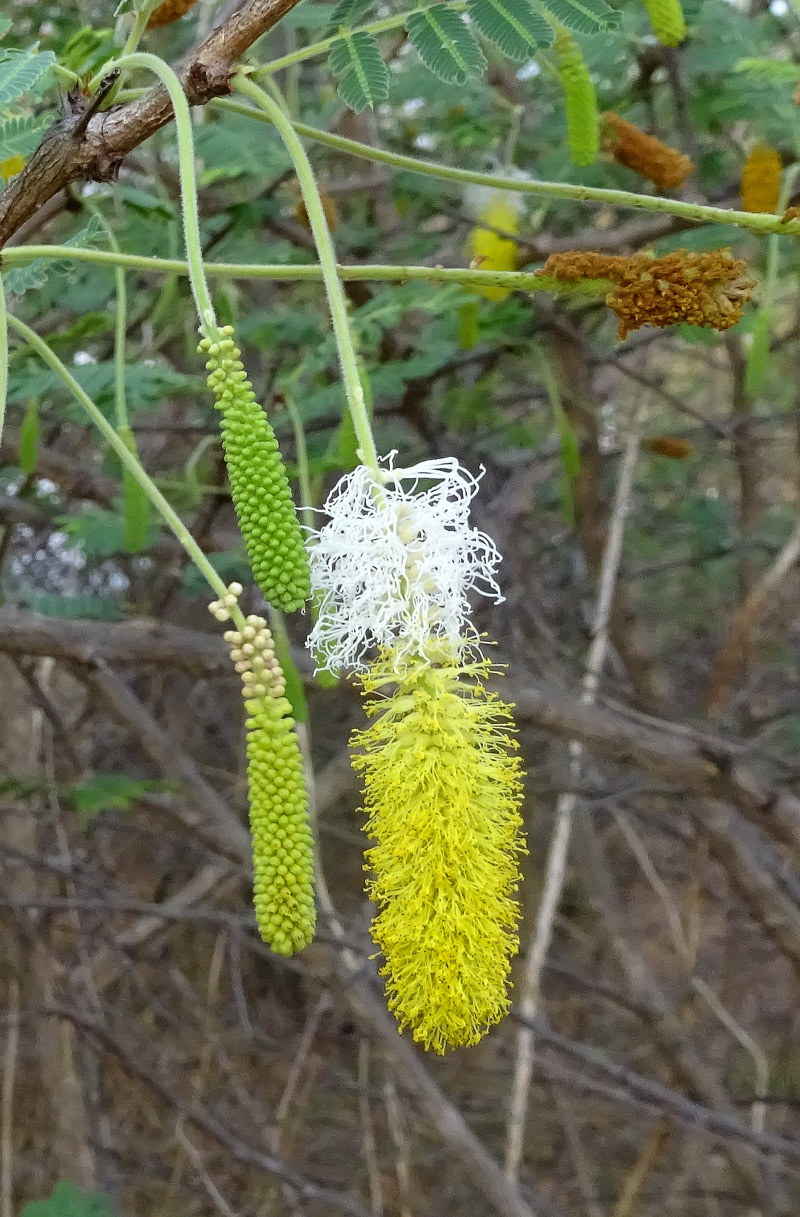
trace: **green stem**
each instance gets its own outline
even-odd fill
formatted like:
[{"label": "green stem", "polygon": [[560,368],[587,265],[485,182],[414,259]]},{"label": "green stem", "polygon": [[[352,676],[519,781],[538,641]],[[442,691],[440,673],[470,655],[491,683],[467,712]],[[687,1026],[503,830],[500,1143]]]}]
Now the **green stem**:
[{"label": "green stem", "polygon": [[[759,295],[759,306],[755,316],[751,342],[745,366],[745,386],[751,397],[757,397],[763,392],[770,352],[770,332],[773,306],[779,271],[780,239],[776,234],[770,234],[767,239],[767,252],[765,272],[760,284]],[[789,166],[783,176],[778,203],[778,211],[783,212],[789,203],[792,191],[800,166]]]},{"label": "green stem", "polygon": [[[466,170],[387,151],[300,123],[294,123],[296,133],[316,142],[345,153],[405,170],[460,183],[482,185],[542,197],[600,203],[678,216],[695,222],[728,223],[758,233],[776,232],[783,235],[800,236],[800,219],[783,223],[779,215],[751,213],[621,190],[558,182],[527,180],[503,175]],[[224,99],[218,99],[210,104],[263,121],[271,120],[248,106]]]},{"label": "green stem", "polygon": [[0,278],[0,441],[2,441],[6,409],[8,382],[8,323],[6,307],[5,293],[1,275]]},{"label": "green stem", "polygon": [[[425,281],[444,284],[456,283],[471,287],[497,286],[515,290],[552,292],[557,294],[604,295],[613,288],[608,280],[586,280],[573,284],[531,271],[489,271],[458,268],[370,264],[337,266],[338,277],[345,281],[401,282],[410,281]],[[108,266],[120,266],[148,273],[189,274],[189,267],[183,260],[126,254],[69,246],[27,246],[4,249],[2,256],[3,266],[25,265],[40,258],[68,259]],[[321,265],[254,264],[221,262],[204,264],[208,276],[293,282],[298,281],[323,281],[324,275]]]},{"label": "green stem", "polygon": [[150,17],[155,9],[159,6],[160,0],[148,0],[136,15],[135,20],[121,52],[121,56],[128,56],[135,52],[146,29]]},{"label": "green stem", "polygon": [[313,528],[314,521],[312,505],[314,501],[311,483],[306,439],[303,424],[291,393],[284,392],[284,401],[293,429],[295,441],[297,464],[298,479],[301,501],[304,505],[299,512],[303,525],[309,529]]},{"label": "green stem", "polygon": [[[326,53],[341,35],[337,33],[283,56],[255,70],[254,76],[267,76],[312,57],[318,56]],[[404,27],[409,16],[416,11],[426,11],[430,6],[424,6],[420,9],[411,9],[355,27],[348,31],[351,35],[362,32],[377,34]],[[449,7],[453,10],[459,12],[465,11],[467,7],[465,0],[451,0]]]},{"label": "green stem", "polygon": [[[139,462],[128,449],[124,441],[59,358],[48,346],[43,339],[18,318],[10,315],[8,323],[19,335],[59,377],[116,453],[123,465],[140,486],[191,559],[204,576],[212,589],[221,597],[227,593],[227,587],[183,522],[155,485]],[[239,629],[244,623],[243,615],[231,613]]]},{"label": "green stem", "polygon": [[150,71],[159,78],[169,94],[175,117],[178,148],[181,201],[189,276],[203,334],[212,341],[219,338],[217,322],[205,274],[199,224],[196,177],[194,163],[194,149],[189,106],[177,75],[167,64],[155,55],[145,52],[137,52],[118,59],[105,67],[105,75],[117,68],[139,67]]},{"label": "green stem", "polygon": [[281,104],[240,72],[233,79],[233,88],[248,97],[263,110],[265,117],[277,128],[292,161],[316,246],[328,301],[346,397],[359,447],[359,459],[377,472],[379,468],[378,459],[359,371],[354,341],[350,328],[346,299],[340,278],[333,243],[315,177],[306,153],[291,121]]},{"label": "green stem", "polygon": [[[127,305],[127,293],[124,267],[118,262],[114,269],[116,306],[115,313],[114,363],[115,375],[115,415],[118,428],[127,428],[129,424],[126,393],[126,377]],[[84,204],[102,226],[112,251],[118,256],[121,252],[115,233],[95,202],[90,198],[84,200]]]},{"label": "green stem", "polygon": [[[379,162],[407,171],[467,184],[474,184],[555,199],[604,203],[610,205],[679,216],[697,223],[713,223],[730,224],[760,234],[773,232],[779,235],[800,237],[800,218],[783,222],[780,215],[760,214],[613,189],[565,183],[529,180],[456,168],[380,149],[300,123],[294,123],[295,132],[313,141],[360,158]],[[227,99],[211,100],[209,105],[266,122],[272,121],[253,107]],[[142,93],[138,90],[125,90],[125,99],[134,100]]]}]

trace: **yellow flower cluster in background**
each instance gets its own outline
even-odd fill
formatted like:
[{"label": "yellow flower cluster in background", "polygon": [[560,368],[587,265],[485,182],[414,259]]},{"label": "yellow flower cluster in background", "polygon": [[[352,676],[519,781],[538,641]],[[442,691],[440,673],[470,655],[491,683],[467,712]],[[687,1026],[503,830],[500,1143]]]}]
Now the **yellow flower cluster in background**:
[{"label": "yellow flower cluster in background", "polygon": [[16,155],[6,159],[0,163],[0,175],[6,183],[21,172],[27,162],[25,157],[20,155]]},{"label": "yellow flower cluster in background", "polygon": [[[518,232],[519,206],[513,196],[503,191],[493,191],[489,197],[479,206],[476,217],[479,223],[470,233],[470,249],[474,265],[485,271],[506,271],[515,270],[517,266],[517,246],[511,234]],[[510,289],[492,286],[475,289],[488,300],[497,301],[505,299],[510,293]]]},{"label": "yellow flower cluster in background", "polygon": [[782,164],[780,154],[773,148],[761,144],[752,149],[742,170],[741,183],[742,210],[754,213],[773,213],[777,211],[780,191]]}]

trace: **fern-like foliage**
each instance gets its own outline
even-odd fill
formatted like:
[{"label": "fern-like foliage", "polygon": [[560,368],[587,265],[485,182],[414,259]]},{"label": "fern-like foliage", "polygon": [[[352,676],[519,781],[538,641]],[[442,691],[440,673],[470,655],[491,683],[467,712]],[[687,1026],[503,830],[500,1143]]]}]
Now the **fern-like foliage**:
[{"label": "fern-like foliage", "polygon": [[543,16],[536,12],[526,0],[469,0],[468,11],[473,24],[480,34],[511,60],[519,63],[527,61],[535,51],[551,46],[554,36],[553,29]]},{"label": "fern-like foliage", "polygon": [[796,83],[800,77],[800,64],[789,61],[753,57],[740,59],[734,67],[737,72],[749,74],[766,82],[782,83],[787,82]]},{"label": "fern-like foliage", "polygon": [[49,51],[39,52],[37,44],[23,50],[10,49],[0,53],[0,108],[6,109],[9,104],[25,93],[29,92],[55,61],[55,55]]},{"label": "fern-like foliage", "polygon": [[556,20],[569,29],[582,34],[594,34],[618,28],[621,23],[621,13],[612,8],[603,0],[544,0],[544,6]]},{"label": "fern-like foliage", "polygon": [[[21,295],[28,291],[43,286],[50,272],[67,270],[71,264],[66,260],[53,260],[37,259],[26,265],[13,267],[4,274],[4,286],[10,294]],[[97,217],[92,216],[86,226],[63,244],[83,248],[98,248],[106,239],[106,234]]]},{"label": "fern-like foliage", "polygon": [[0,163],[17,156],[27,157],[33,152],[49,122],[48,116],[21,115],[13,115],[8,117],[0,116]]},{"label": "fern-like foliage", "polygon": [[388,95],[389,83],[388,71],[382,59],[379,46],[372,35],[363,31],[354,33],[343,29],[341,35],[332,46],[329,58],[329,65],[333,73],[339,80],[339,95],[351,109],[358,112],[384,101]]},{"label": "fern-like foliage", "polygon": [[343,27],[350,29],[362,21],[372,7],[372,0],[339,0],[333,11],[328,28],[329,36],[338,32]]},{"label": "fern-like foliage", "polygon": [[459,14],[445,3],[412,12],[407,22],[407,30],[410,40],[426,67],[443,82],[461,85],[469,78],[479,76],[486,70],[486,59],[479,45]]}]

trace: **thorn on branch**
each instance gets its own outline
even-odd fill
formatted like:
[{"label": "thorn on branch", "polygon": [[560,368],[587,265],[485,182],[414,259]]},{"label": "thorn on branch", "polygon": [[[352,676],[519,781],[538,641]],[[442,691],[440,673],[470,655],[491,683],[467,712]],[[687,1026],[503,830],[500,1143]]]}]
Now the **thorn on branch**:
[{"label": "thorn on branch", "polygon": [[[120,71],[116,69],[103,79],[93,95],[84,106],[72,133],[73,138],[82,137],[91,119],[99,110],[119,79]],[[68,99],[74,106],[73,95],[75,94],[83,101],[85,101],[84,95],[75,88],[70,94]]]}]

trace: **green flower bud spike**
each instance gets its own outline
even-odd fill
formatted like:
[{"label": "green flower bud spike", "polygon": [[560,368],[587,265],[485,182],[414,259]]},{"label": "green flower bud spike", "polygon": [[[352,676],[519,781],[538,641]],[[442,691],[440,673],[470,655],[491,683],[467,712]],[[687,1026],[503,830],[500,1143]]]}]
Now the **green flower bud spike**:
[{"label": "green flower bud spike", "polygon": [[221,415],[221,430],[233,501],[250,560],[255,580],[269,603],[286,613],[299,609],[309,596],[310,588],[308,564],[288,480],[274,432],[252,389],[233,338],[233,326],[220,328],[218,340],[202,339],[197,350],[207,356],[208,384],[215,397],[215,404]]},{"label": "green flower bud spike", "polygon": [[564,92],[566,113],[568,141],[573,162],[579,166],[588,166],[596,160],[599,149],[599,116],[594,86],[586,63],[576,42],[564,27],[559,27],[556,33],[554,49],[558,74]]},{"label": "green flower bud spike", "polygon": [[[248,615],[242,628],[225,632],[234,666],[240,674],[246,714],[249,802],[253,857],[255,913],[261,938],[279,955],[289,956],[307,946],[313,938],[316,920],[313,887],[313,845],[301,756],[290,705],[284,695],[285,679],[275,654],[274,641],[264,618]],[[220,621],[228,620],[241,592],[241,585],[233,583],[224,597],[208,606],[213,616]]]}]

